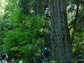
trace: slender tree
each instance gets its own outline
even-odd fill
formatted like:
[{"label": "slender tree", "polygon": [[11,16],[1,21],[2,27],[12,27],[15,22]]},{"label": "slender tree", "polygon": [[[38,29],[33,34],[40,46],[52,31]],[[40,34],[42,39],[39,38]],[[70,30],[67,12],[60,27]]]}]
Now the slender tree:
[{"label": "slender tree", "polygon": [[19,6],[20,4],[21,11],[23,14],[28,15],[29,13],[30,4],[29,6],[30,1],[28,0],[20,0]]},{"label": "slender tree", "polygon": [[70,37],[69,33],[67,20],[66,7],[66,0],[52,0],[50,1],[51,5],[50,3],[51,15],[51,48],[52,54],[51,54],[53,59],[58,63],[70,63],[72,58],[72,52],[71,48],[72,50],[71,46],[72,48],[71,44]]}]

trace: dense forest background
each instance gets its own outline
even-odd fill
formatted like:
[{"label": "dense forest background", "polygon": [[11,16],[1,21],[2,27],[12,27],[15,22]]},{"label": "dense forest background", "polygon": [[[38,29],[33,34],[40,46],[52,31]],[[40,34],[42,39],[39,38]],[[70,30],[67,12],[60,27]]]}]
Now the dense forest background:
[{"label": "dense forest background", "polygon": [[[59,57],[55,55],[59,55],[62,53],[59,54],[58,49],[62,52],[62,49],[60,48],[59,47],[65,43],[63,42],[62,44],[62,40],[59,44],[59,40],[61,39],[62,34],[59,33],[63,33],[60,31],[63,31],[64,35],[66,32],[66,37],[70,38],[69,39],[67,44],[70,45],[71,43],[71,47],[72,53],[71,51],[73,58],[70,60],[74,63],[77,63],[78,61],[79,60],[84,59],[84,0],[67,0],[66,3],[66,7],[64,3],[63,4],[61,0],[0,0],[0,54],[5,53],[7,53],[9,57],[8,61],[9,59],[9,62],[11,58],[15,58],[16,62],[16,63],[20,60],[23,60],[24,62],[25,63],[42,63],[43,56],[42,53],[44,48],[47,47],[48,47],[51,54],[51,63],[55,62],[53,61],[58,59],[63,60],[59,58],[63,56],[61,56],[58,58],[53,57],[53,52],[56,57]],[[49,10],[49,11],[51,18],[46,18],[45,15],[45,10],[48,6]],[[64,14],[63,14],[59,12],[63,12],[66,11],[66,19],[63,19]],[[53,39],[50,37],[53,36],[53,38],[55,33],[57,33],[56,36],[58,38],[54,39]],[[58,48],[56,51],[54,51],[55,49],[55,45],[53,44],[57,44]],[[57,63],[65,63],[63,62],[57,61],[59,62]],[[62,25],[65,28],[61,28]],[[57,32],[53,32],[54,29]],[[67,40],[63,40],[66,42],[67,42]],[[53,25],[57,25],[56,27]],[[68,56],[68,52],[66,52]],[[81,63],[84,62],[83,60]],[[65,0],[62,1],[65,2]],[[66,48],[64,50],[65,52]],[[65,6],[65,7],[61,7],[64,6]],[[66,26],[63,25],[68,25]],[[68,32],[67,30],[68,28]],[[52,47],[51,45],[52,43]],[[66,22],[68,23],[65,23]],[[70,34],[67,34],[68,33]]]}]

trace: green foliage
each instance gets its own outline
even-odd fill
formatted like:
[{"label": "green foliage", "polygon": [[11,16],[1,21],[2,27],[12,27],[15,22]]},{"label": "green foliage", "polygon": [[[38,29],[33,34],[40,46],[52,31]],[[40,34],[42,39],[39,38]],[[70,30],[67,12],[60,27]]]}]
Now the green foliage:
[{"label": "green foliage", "polygon": [[[19,23],[15,24],[14,22],[10,21],[7,22],[10,23],[6,26],[10,26],[10,24],[12,28],[10,29],[7,27],[4,28],[7,29],[5,28],[9,29],[4,33],[5,37],[3,39],[5,49],[6,47],[5,52],[7,52],[8,53],[10,58],[13,56],[13,57],[18,58],[23,58],[24,56],[25,59],[29,59],[34,57],[35,56],[37,55],[35,54],[39,54],[39,50],[41,50],[43,49],[41,48],[43,48],[45,43],[45,39],[44,36],[47,36],[48,31],[47,28],[43,28],[45,24],[48,24],[46,19],[45,21],[42,17],[38,16],[32,16],[34,17],[29,16],[25,18],[23,22],[22,20],[22,23]],[[12,17],[12,15],[10,19],[9,17],[9,20],[13,20],[14,21]],[[41,51],[40,51],[40,55],[41,55]],[[15,18],[15,15],[14,16]],[[16,26],[17,25],[19,26]]]},{"label": "green foliage", "polygon": [[[49,32],[49,22],[43,18],[45,18],[46,17],[42,16],[44,14],[44,10],[48,5],[48,0],[44,1],[40,0],[24,0],[26,1],[22,0],[8,0],[8,5],[6,5],[5,9],[4,13],[5,12],[4,16],[2,15],[0,15],[0,53],[8,53],[9,57],[9,59],[13,57],[17,59],[16,63],[19,59],[23,59],[25,60],[30,62],[28,63],[34,62],[33,58],[35,57],[36,58],[41,58],[42,56],[42,50],[45,46],[45,43],[47,43],[48,39],[46,39],[47,36]],[[84,15],[84,10],[83,12],[84,8],[83,3],[84,1],[82,0],[79,1],[79,2],[75,0],[70,1],[68,0],[67,15],[68,13],[68,21],[69,25],[68,25],[70,29],[70,35],[72,39],[73,43],[72,44],[73,48],[72,48],[74,56],[76,56],[80,54],[84,55],[84,49],[83,51],[84,47],[84,20],[83,22],[84,18],[83,19]],[[76,7],[78,2],[80,7],[79,9],[77,21],[74,21],[76,13]],[[75,29],[72,24],[73,24],[72,21],[76,22],[75,27]],[[30,11],[33,10],[34,12],[35,13],[31,15]],[[54,63],[54,61],[51,61],[51,63]],[[1,4],[1,2],[1,0],[0,1],[0,5]],[[1,5],[0,6],[1,9]]]},{"label": "green foliage", "polygon": [[[84,8],[82,4],[83,3],[80,3],[80,1],[83,1],[81,0],[79,0],[79,3],[78,1],[77,3],[78,0],[76,1],[77,0],[75,0],[72,2],[73,3],[69,5],[68,8],[68,18],[69,22],[68,20],[69,24],[70,32],[71,38],[73,42],[72,43],[73,49],[72,47],[73,55],[75,58],[76,58],[76,57],[80,55],[84,56],[84,49],[83,51],[84,47],[83,48],[84,44],[84,34],[83,36],[84,32],[84,27],[83,23],[84,23],[82,19],[84,18],[82,18],[84,15],[83,10]],[[77,63],[77,62],[79,58],[76,59],[74,59],[74,61],[72,62],[76,63]],[[76,14],[77,8],[77,6],[79,4],[78,14],[77,12]],[[70,5],[71,7],[70,8],[72,9],[69,9],[69,7]],[[80,59],[84,59],[84,57],[82,58]],[[75,6],[76,8],[74,9]],[[73,4],[73,7],[72,6]],[[81,14],[81,12],[82,12],[82,13]],[[75,23],[75,24],[74,25],[74,23]]]},{"label": "green foliage", "polygon": [[[8,53],[9,57],[9,59],[13,57],[17,59],[17,60],[22,59],[29,60],[30,63],[31,61],[30,62],[31,58],[33,63],[34,59],[33,61],[33,57],[37,58],[36,57],[40,58],[38,57],[42,57],[42,49],[43,49],[46,42],[44,41],[48,40],[44,38],[47,37],[48,31],[48,24],[47,20],[44,20],[44,16],[28,16],[24,13],[22,13],[22,10],[25,10],[25,7],[23,6],[24,4],[23,2],[21,3],[21,1],[14,0],[10,0],[8,4],[5,9],[4,21],[2,23],[1,21],[2,31],[1,29],[3,37],[1,37],[2,42],[1,51],[3,53]],[[21,4],[22,4],[22,6],[20,6]]]}]

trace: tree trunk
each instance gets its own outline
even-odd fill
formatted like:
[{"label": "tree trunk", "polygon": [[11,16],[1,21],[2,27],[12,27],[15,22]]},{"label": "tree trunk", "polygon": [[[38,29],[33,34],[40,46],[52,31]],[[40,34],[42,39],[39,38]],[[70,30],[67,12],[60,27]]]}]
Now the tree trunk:
[{"label": "tree trunk", "polygon": [[28,0],[20,0],[19,6],[20,6],[22,14],[26,15],[30,15],[29,14],[30,3],[29,5],[30,1]]},{"label": "tree trunk", "polygon": [[70,63],[72,58],[72,52],[71,48],[72,50],[71,45],[70,37],[69,33],[67,21],[66,8],[66,1],[64,0],[51,0],[50,4],[51,2],[50,10],[51,8],[51,44],[52,58],[58,63]]}]

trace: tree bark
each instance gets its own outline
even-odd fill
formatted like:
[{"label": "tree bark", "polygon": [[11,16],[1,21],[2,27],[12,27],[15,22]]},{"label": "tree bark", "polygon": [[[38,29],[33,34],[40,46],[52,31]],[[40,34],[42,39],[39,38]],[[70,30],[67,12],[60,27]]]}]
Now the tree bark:
[{"label": "tree bark", "polygon": [[66,9],[66,1],[64,0],[52,0],[50,1],[51,5],[50,7],[51,11],[51,44],[52,58],[58,63],[70,63],[72,58],[72,51],[71,48],[72,50],[71,46],[72,48],[71,44],[70,37],[69,33],[67,20]]}]

